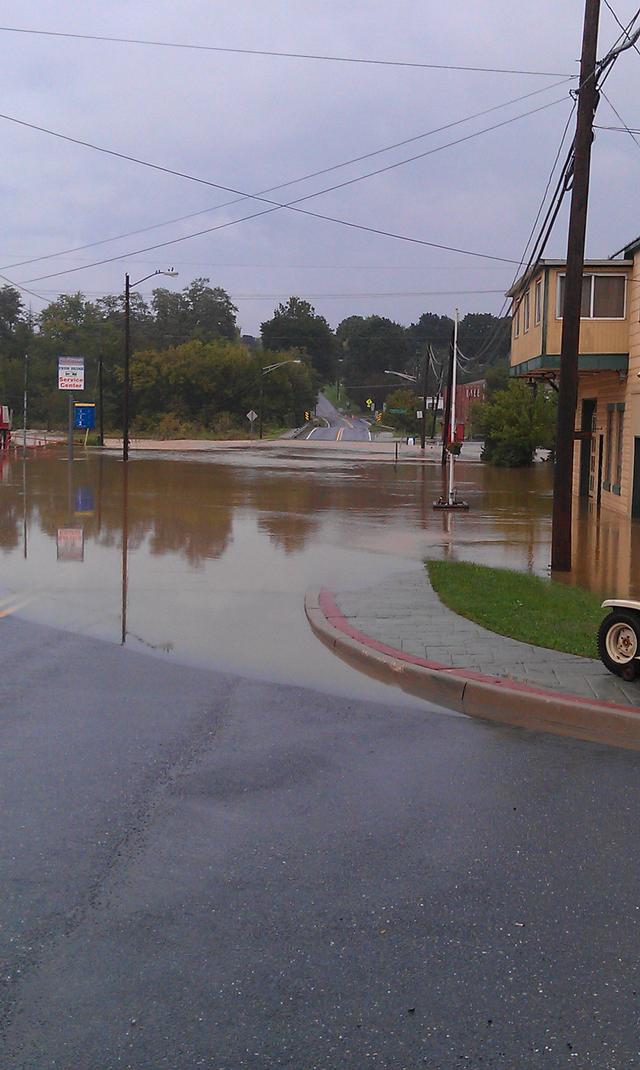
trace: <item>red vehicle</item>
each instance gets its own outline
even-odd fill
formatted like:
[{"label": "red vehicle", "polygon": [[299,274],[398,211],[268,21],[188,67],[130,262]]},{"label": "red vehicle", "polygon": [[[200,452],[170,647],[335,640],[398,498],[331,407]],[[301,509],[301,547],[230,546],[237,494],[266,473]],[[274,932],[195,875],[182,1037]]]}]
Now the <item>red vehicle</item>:
[{"label": "red vehicle", "polygon": [[9,449],[11,438],[12,414],[8,406],[4,405],[0,405],[0,451]]}]

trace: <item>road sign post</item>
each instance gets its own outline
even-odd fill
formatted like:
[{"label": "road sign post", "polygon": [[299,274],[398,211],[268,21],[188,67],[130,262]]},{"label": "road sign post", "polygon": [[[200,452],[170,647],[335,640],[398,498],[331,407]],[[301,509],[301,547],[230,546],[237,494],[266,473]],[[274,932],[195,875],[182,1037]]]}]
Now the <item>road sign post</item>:
[{"label": "road sign post", "polygon": [[69,391],[68,426],[68,460],[73,461],[74,400],[73,395],[73,390],[84,391],[85,382],[84,357],[74,357],[58,356],[58,390]]},{"label": "road sign post", "polygon": [[246,415],[248,420],[250,421],[251,429],[252,434],[254,430],[254,423],[257,418],[258,420],[258,415],[252,408]]}]

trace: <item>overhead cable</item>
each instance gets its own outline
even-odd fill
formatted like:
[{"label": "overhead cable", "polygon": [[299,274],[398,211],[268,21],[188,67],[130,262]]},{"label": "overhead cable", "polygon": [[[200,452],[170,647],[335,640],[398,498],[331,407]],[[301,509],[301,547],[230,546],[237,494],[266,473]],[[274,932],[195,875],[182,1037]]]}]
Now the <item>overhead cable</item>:
[{"label": "overhead cable", "polygon": [[[461,143],[563,102],[563,97],[473,133],[405,160],[396,162],[374,171],[303,196],[285,204],[257,194],[249,194],[240,190],[158,165],[64,135],[13,118],[0,113],[0,117],[98,151],[183,178],[236,194],[242,199],[256,200],[272,206],[264,212],[251,214],[212,228],[207,228],[194,234],[186,235],[136,251],[108,258],[89,264],[87,268],[115,261],[147,251],[168,246],[242,222],[276,210],[285,209],[310,217],[332,222],[348,227],[442,249],[502,262],[516,263],[511,259],[473,252],[426,241],[363,225],[299,207],[302,202],[345,187]],[[26,281],[39,281],[85,269],[77,267],[40,276]]]},{"label": "overhead cable", "polygon": [[[431,130],[321,169],[258,191],[258,197],[354,164],[440,133],[535,96],[567,83],[570,79],[563,80],[482,110],[460,119],[449,122]],[[63,256],[69,253],[81,251],[157,229],[194,218],[242,202],[248,198],[242,196],[229,201],[152,225],[56,252],[11,263],[3,266],[8,269]]]},{"label": "overhead cable", "polygon": [[564,72],[554,72],[505,68],[417,62],[331,55],[327,54],[301,53],[284,51],[216,46],[181,42],[119,37],[93,34],[85,34],[8,26],[0,26],[0,32],[66,39],[93,41],[153,47],[183,49],[198,51],[330,62],[437,70],[550,77],[569,76]]}]

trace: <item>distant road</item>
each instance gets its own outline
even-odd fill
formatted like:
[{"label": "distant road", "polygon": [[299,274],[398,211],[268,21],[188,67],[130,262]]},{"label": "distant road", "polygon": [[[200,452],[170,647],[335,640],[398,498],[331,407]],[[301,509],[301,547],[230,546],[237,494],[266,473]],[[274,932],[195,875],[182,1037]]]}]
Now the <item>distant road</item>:
[{"label": "distant road", "polygon": [[316,441],[321,440],[344,441],[371,441],[371,436],[368,423],[364,419],[352,417],[345,417],[340,415],[331,402],[324,396],[320,394],[317,405],[317,415],[325,420],[329,426],[317,427],[308,432],[304,437]]}]

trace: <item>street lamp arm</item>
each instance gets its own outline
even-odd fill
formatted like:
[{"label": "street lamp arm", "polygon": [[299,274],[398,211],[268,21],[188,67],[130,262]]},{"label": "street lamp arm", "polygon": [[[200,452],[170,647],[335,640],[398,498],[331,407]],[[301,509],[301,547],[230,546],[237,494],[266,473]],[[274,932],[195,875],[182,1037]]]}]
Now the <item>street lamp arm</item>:
[{"label": "street lamp arm", "polygon": [[129,283],[130,288],[141,284],[149,279],[158,275],[165,275],[171,277],[177,277],[179,273],[172,268],[166,270],[158,269],[133,283]]},{"label": "street lamp arm", "polygon": [[418,382],[417,381],[417,377],[410,374],[397,371],[393,370],[385,370],[385,374],[394,375],[414,383]]},{"label": "street lamp arm", "polygon": [[277,369],[278,368],[288,364],[299,364],[303,362],[299,359],[293,359],[275,363],[270,365],[264,366],[261,370],[261,374],[265,375]]}]

